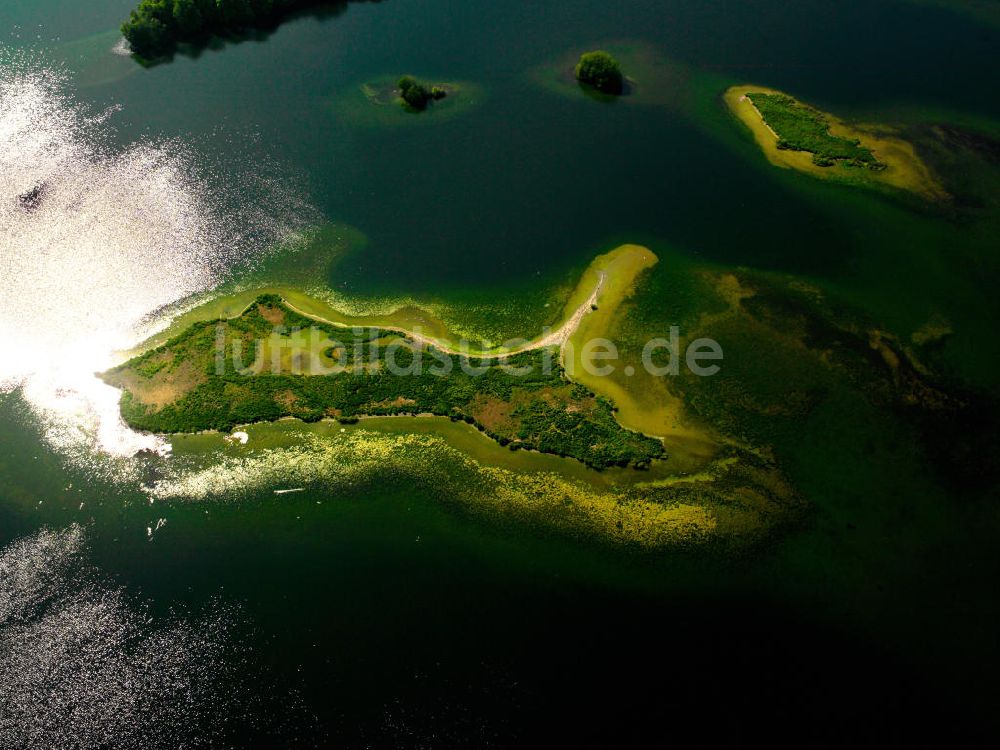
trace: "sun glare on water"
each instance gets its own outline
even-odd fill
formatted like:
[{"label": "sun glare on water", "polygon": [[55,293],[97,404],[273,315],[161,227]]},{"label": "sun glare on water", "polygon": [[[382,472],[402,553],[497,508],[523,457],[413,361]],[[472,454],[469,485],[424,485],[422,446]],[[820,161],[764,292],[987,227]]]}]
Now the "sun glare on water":
[{"label": "sun glare on water", "polygon": [[[39,69],[27,61],[0,58],[0,266],[0,388],[7,391],[20,387],[50,444],[64,452],[94,451],[125,457],[142,449],[163,450],[161,439],[129,430],[119,418],[118,392],[94,376],[116,363],[115,352],[134,346],[167,322],[155,312],[190,295],[209,290],[246,267],[303,224],[305,211],[282,186],[270,185],[262,178],[215,179],[192,149],[177,140],[147,141],[123,147],[112,144],[114,109],[96,112],[74,100],[70,82],[61,74]],[[241,191],[280,197],[273,200],[248,200]]]}]

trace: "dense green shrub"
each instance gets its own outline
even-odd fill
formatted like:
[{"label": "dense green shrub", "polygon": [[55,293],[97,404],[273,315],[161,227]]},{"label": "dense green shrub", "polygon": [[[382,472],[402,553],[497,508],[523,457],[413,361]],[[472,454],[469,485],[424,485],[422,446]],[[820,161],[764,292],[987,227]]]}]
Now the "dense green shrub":
[{"label": "dense green shrub", "polygon": [[619,62],[607,52],[598,50],[586,53],[582,55],[575,69],[576,78],[581,82],[591,86],[604,93],[618,95],[624,92],[624,79]]},{"label": "dense green shrub", "polygon": [[411,76],[403,76],[397,84],[404,102],[410,107],[417,110],[424,110],[432,100],[440,100],[446,96],[446,91],[437,85],[429,89]]}]

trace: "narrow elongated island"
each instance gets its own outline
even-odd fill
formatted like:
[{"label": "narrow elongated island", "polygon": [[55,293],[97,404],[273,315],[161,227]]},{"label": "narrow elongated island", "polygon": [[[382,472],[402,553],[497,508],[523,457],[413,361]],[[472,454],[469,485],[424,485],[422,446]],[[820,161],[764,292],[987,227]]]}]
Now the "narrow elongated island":
[{"label": "narrow elongated island", "polygon": [[792,169],[817,177],[849,184],[910,192],[930,201],[946,200],[949,196],[911,144],[885,125],[849,125],[830,114],[810,106],[783,92],[759,86],[741,85],[728,88],[723,98],[730,111],[748,129],[772,165]]},{"label": "narrow elongated island", "polygon": [[832,134],[829,123],[822,113],[797,101],[786,94],[758,92],[744,94],[760,114],[762,119],[778,138],[777,146],[779,150],[801,151],[811,154],[815,166],[830,167],[838,163],[875,170],[885,169],[886,165],[877,159],[871,149],[861,144],[860,138],[849,138]]}]

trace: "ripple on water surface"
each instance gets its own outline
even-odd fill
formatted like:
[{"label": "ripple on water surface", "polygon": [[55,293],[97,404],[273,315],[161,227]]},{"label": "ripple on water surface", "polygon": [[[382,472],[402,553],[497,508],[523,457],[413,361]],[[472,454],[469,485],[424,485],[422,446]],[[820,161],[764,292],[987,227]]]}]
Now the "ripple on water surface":
[{"label": "ripple on water surface", "polygon": [[117,749],[190,747],[208,739],[202,720],[210,712],[223,714],[230,704],[218,697],[218,686],[227,669],[226,646],[232,615],[219,609],[195,621],[178,618],[154,621],[144,605],[105,581],[87,562],[86,531],[76,524],[60,531],[44,530],[17,541],[0,552],[0,749],[113,747]]}]

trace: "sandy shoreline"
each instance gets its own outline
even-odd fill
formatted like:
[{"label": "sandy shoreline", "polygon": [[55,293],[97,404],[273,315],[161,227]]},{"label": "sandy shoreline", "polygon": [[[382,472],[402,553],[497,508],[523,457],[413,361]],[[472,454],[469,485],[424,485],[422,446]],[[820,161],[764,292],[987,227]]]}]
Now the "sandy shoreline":
[{"label": "sandy shoreline", "polygon": [[880,171],[850,168],[838,163],[833,166],[821,166],[814,163],[812,152],[777,148],[781,139],[748,95],[754,93],[789,96],[783,92],[766,87],[744,84],[730,87],[723,95],[723,100],[730,112],[748,129],[769,163],[776,167],[796,170],[814,177],[854,185],[912,192],[928,201],[946,201],[950,197],[920,157],[911,143],[891,133],[891,129],[885,126],[849,124],[830,113],[817,110],[827,123],[831,134],[851,140],[857,140],[874,154],[887,168]]},{"label": "sandy shoreline", "polygon": [[[562,347],[579,327],[583,319],[595,306],[607,275],[604,271],[599,271],[597,283],[589,298],[577,308],[571,316],[556,330],[519,346],[499,351],[488,350],[484,351],[461,350],[447,345],[437,339],[419,334],[405,328],[388,325],[367,326],[400,333],[421,345],[433,347],[446,354],[461,356],[474,356],[478,358],[496,358],[505,357],[556,345]],[[287,300],[282,298],[283,303],[291,310],[312,320],[345,329],[353,327],[305,312]]]}]

